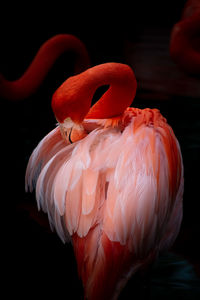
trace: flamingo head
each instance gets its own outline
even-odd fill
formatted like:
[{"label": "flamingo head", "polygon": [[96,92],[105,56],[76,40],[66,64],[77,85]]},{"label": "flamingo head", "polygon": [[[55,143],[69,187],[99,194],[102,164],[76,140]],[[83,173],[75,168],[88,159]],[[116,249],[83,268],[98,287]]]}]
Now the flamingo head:
[{"label": "flamingo head", "polygon": [[84,73],[68,78],[56,91],[53,95],[52,100],[52,108],[56,118],[60,123],[69,122],[69,119],[75,123],[80,124],[83,120],[90,108],[91,101],[92,95],[90,96],[91,92],[86,88],[84,83],[82,79]]},{"label": "flamingo head", "polygon": [[[69,129],[72,125],[75,128],[83,129],[82,124],[84,118],[91,119],[103,119],[117,117],[121,115],[124,111],[132,102],[136,92],[137,83],[132,69],[126,65],[118,63],[106,63],[91,68],[75,76],[69,78],[57,89],[52,98],[52,108],[56,118],[60,124],[63,129],[64,127],[68,136]],[[108,89],[94,105],[90,108],[93,96],[97,88],[103,85],[109,85]]]},{"label": "flamingo head", "polygon": [[62,137],[72,143],[86,136],[87,134],[82,124],[83,119],[89,110],[91,101],[88,101],[89,95],[86,88],[81,85],[82,80],[81,79],[82,75],[77,75],[69,78],[59,87],[53,95],[52,100],[52,108],[56,118],[59,123],[61,131]]}]

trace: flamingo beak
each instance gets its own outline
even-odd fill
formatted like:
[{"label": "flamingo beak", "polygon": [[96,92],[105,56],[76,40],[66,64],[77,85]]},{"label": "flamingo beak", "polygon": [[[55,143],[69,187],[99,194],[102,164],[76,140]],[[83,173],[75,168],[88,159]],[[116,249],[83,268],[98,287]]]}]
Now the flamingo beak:
[{"label": "flamingo beak", "polygon": [[85,129],[82,124],[79,124],[72,121],[69,117],[65,119],[63,123],[59,123],[61,134],[64,140],[65,140],[70,143],[73,143],[82,139],[88,134],[86,130]]}]

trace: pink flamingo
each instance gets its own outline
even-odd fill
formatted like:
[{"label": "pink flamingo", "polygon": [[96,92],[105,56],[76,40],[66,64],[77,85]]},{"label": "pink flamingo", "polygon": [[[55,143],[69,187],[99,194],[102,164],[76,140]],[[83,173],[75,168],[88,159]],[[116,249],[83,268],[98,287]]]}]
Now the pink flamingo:
[{"label": "pink flamingo", "polygon": [[51,38],[44,43],[41,47],[30,65],[22,77],[14,81],[9,81],[4,78],[2,74],[0,74],[0,97],[11,100],[18,100],[23,99],[28,97],[36,91],[42,82],[53,65],[60,55],[67,51],[71,51],[76,54],[75,73],[81,72],[89,67],[89,56],[84,44],[76,37],[72,35],[68,34],[60,34]]},{"label": "pink flamingo", "polygon": [[170,54],[175,63],[184,71],[189,74],[198,75],[200,74],[200,0],[188,0],[183,10],[182,17],[180,21],[174,25],[171,36],[170,45]]},{"label": "pink flamingo", "polygon": [[[178,142],[171,127],[157,109],[140,109],[129,107],[136,93],[136,81],[133,71],[129,66],[118,63],[107,63],[91,68],[80,74],[67,79],[54,94],[52,98],[52,107],[59,125],[41,141],[31,155],[26,172],[26,189],[32,191],[35,186],[38,207],[48,214],[50,223],[64,242],[70,240],[73,245],[78,267],[78,271],[83,283],[85,294],[85,299],[116,299],[129,278],[139,269],[145,267],[155,259],[159,252],[170,247],[178,234],[182,218],[183,172],[182,158]],[[92,97],[96,89],[102,85],[109,85],[109,88],[96,104],[90,108]]]}]

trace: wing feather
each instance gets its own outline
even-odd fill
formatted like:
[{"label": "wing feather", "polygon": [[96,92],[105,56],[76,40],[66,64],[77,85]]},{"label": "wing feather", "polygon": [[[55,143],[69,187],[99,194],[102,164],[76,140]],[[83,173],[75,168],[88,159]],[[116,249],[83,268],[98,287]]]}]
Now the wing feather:
[{"label": "wing feather", "polygon": [[82,214],[84,215],[88,215],[93,210],[95,203],[96,198],[95,200],[96,191],[98,180],[99,172],[90,168],[89,168],[83,171],[83,186],[85,187],[82,192]]},{"label": "wing feather", "polygon": [[[121,128],[101,127],[95,129],[83,139],[71,145],[67,145],[60,140],[60,134],[57,128],[38,145],[30,160],[27,172],[27,185],[31,190],[37,180],[36,193],[38,206],[48,213],[50,221],[56,229],[62,240],[66,239],[66,229],[70,235],[76,234],[80,237],[85,237],[91,229],[98,225],[111,241],[129,245],[129,249],[139,255],[150,252],[156,241],[158,247],[164,245],[161,241],[164,234],[169,237],[169,241],[176,236],[171,234],[171,229],[174,223],[171,216],[172,212],[176,220],[176,225],[180,223],[181,217],[178,213],[182,199],[182,192],[177,196],[178,190],[172,193],[169,186],[173,183],[173,189],[180,186],[180,180],[183,176],[180,149],[171,129],[160,126],[147,126],[141,123],[134,131],[134,117],[131,123],[121,132]],[[179,172],[177,178],[171,174],[175,171]],[[170,166],[177,160],[179,164],[174,167]],[[166,222],[171,223],[166,230]],[[40,167],[33,167],[37,162]]]},{"label": "wing feather", "polygon": [[[172,212],[171,204],[176,201],[172,199],[172,195],[169,187],[170,173],[170,169],[166,147],[166,143],[163,139],[169,139],[174,137],[168,137],[169,131],[162,130],[160,131],[153,127],[141,126],[130,139],[130,134],[131,126],[127,126],[117,146],[120,148],[119,158],[116,162],[116,168],[111,173],[106,204],[106,213],[104,219],[104,230],[111,241],[118,241],[123,244],[129,240],[134,241],[130,244],[130,249],[134,249],[141,252],[146,248],[149,252],[155,241],[154,239],[161,240],[167,223]],[[181,155],[178,146],[171,152],[175,151],[176,155]],[[180,201],[182,200],[180,195]]]},{"label": "wing feather", "polygon": [[46,164],[52,157],[54,155],[59,151],[65,146],[66,146],[66,142],[63,140],[61,136],[59,127],[57,127],[53,130],[43,138],[33,152],[29,160],[26,171],[25,182],[25,187],[26,191],[30,190],[31,191],[35,188],[38,177],[42,169]]}]

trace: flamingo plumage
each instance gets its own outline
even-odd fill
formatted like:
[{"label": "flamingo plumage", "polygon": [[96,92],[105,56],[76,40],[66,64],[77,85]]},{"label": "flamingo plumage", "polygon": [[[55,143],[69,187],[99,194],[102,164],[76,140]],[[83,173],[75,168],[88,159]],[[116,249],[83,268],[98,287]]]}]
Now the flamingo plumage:
[{"label": "flamingo plumage", "polygon": [[14,101],[18,101],[27,98],[31,95],[37,90],[56,61],[63,53],[71,51],[76,54],[75,66],[74,70],[76,74],[81,72],[89,67],[90,63],[89,55],[85,46],[82,41],[75,36],[70,34],[59,34],[52,37],[45,42],[40,48],[35,56],[33,60],[23,75],[19,78],[13,81],[8,80],[0,73],[0,97],[3,98]]},{"label": "flamingo plumage", "polygon": [[172,30],[170,41],[170,55],[173,60],[178,66],[182,70],[187,73],[191,75],[200,75],[200,0],[188,0],[185,5],[182,13],[181,20],[175,24]]},{"label": "flamingo plumage", "polygon": [[[78,271],[84,286],[85,299],[93,300],[108,299],[116,299],[125,284],[132,274],[151,263],[157,256],[159,252],[169,248],[174,242],[178,234],[182,218],[183,176],[183,167],[180,147],[171,127],[167,124],[166,120],[157,109],[141,109],[130,107],[136,92],[137,85],[134,73],[129,66],[118,63],[106,63],[89,69],[82,73],[67,79],[55,93],[52,98],[52,107],[59,124],[38,145],[30,157],[26,173],[26,189],[31,191],[36,187],[36,196],[38,207],[48,214],[50,223],[64,242],[71,241],[77,261]],[[109,88],[96,104],[90,107],[93,94],[98,87],[107,84]]]}]

